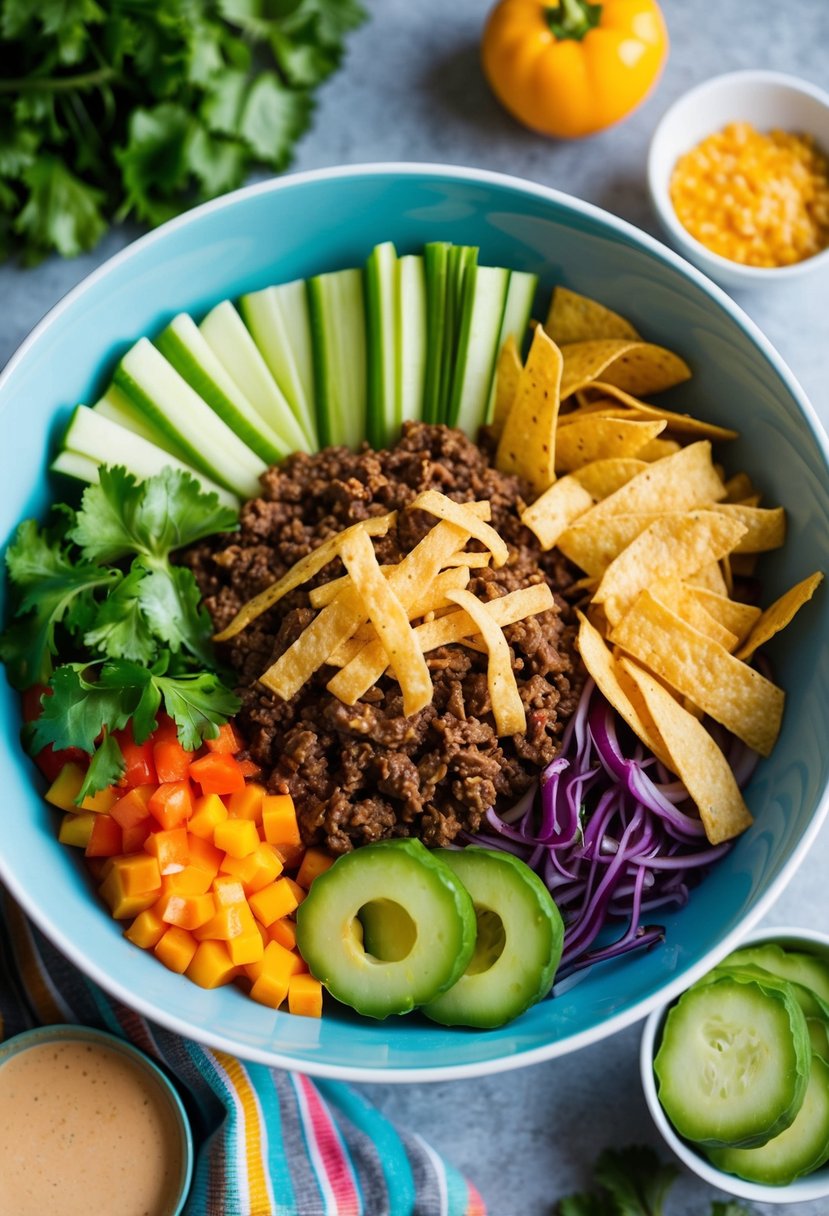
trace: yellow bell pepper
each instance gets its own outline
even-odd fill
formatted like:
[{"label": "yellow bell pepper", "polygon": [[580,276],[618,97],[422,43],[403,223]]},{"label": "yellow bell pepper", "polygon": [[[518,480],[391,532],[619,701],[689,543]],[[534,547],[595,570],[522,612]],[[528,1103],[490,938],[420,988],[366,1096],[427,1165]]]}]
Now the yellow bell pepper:
[{"label": "yellow bell pepper", "polygon": [[595,133],[625,117],[644,99],[658,78],[668,53],[668,37],[663,17],[656,0],[607,0],[593,5],[586,0],[561,0],[557,5],[538,0],[499,0],[490,14],[482,39],[482,63],[488,82],[503,105],[523,124],[544,134],[559,138],[577,138]]}]

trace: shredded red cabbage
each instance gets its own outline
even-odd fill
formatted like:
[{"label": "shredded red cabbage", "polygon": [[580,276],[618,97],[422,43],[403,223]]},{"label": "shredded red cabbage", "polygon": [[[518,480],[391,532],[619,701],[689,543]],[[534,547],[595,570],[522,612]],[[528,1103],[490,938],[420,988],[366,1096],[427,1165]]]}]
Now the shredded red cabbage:
[{"label": "shredded red cabbage", "polygon": [[[542,877],[560,909],[565,925],[564,949],[557,978],[664,939],[664,926],[642,922],[655,909],[686,904],[690,885],[704,868],[724,855],[731,845],[708,846],[702,824],[684,787],[635,739],[624,754],[617,732],[615,712],[589,679],[565,733],[560,754],[541,775],[540,783],[503,816],[489,809],[483,830],[473,836],[465,834],[462,841],[504,850],[519,856]],[[747,783],[758,757],[741,743],[723,732],[720,741],[740,785]],[[609,944],[597,944],[598,936],[610,921],[627,921],[623,934]]]}]

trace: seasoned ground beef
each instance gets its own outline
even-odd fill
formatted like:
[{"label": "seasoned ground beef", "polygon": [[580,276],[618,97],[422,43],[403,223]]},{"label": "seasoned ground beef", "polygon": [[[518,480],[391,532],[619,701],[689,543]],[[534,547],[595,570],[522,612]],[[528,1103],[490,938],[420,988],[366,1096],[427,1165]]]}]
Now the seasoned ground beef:
[{"label": "seasoned ground beef", "polygon": [[[312,582],[293,592],[224,647],[222,656],[236,671],[243,704],[239,720],[252,758],[260,765],[269,790],[293,794],[305,842],[340,852],[389,836],[419,836],[429,847],[447,844],[462,830],[476,831],[487,808],[514,803],[554,756],[579,692],[571,614],[563,595],[574,576],[558,553],[543,554],[519,517],[527,487],[493,468],[486,453],[453,428],[410,423],[396,446],[388,451],[329,449],[312,456],[296,454],[263,476],[262,496],[244,505],[239,533],[203,544],[187,554],[217,629],[224,628],[246,600],[264,589],[328,537],[359,520],[406,506],[419,492],[432,487],[459,501],[486,499],[492,504],[492,524],[509,546],[510,558],[503,568],[473,570],[468,589],[484,601],[545,580],[555,594],[556,608],[505,628],[520,693],[527,712],[527,734],[497,739],[488,693],[485,655],[458,644],[441,648],[426,655],[434,686],[434,702],[417,714],[404,718],[399,684],[386,675],[354,706],[346,706],[325,690],[334,669],[325,666],[291,701],[282,702],[258,683],[258,677],[285,651],[315,615],[307,600],[310,588],[345,573],[339,559],[329,564]],[[398,562],[437,521],[424,513],[401,511],[396,529],[373,543],[380,563]]]}]

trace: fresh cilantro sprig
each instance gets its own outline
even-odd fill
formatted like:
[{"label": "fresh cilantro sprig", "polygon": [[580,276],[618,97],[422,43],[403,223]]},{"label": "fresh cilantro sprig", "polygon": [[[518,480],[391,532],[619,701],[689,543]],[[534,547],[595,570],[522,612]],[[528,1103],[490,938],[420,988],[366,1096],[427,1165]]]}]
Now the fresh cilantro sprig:
[{"label": "fresh cilantro sprig", "polygon": [[[631,1146],[620,1150],[608,1149],[601,1153],[593,1170],[597,1189],[568,1196],[559,1201],[556,1210],[557,1216],[665,1216],[666,1197],[679,1174],[674,1166],[661,1162],[657,1154],[648,1146]],[[751,1209],[734,1201],[713,1201],[709,1216],[752,1216]]]},{"label": "fresh cilantro sprig", "polygon": [[162,3],[121,0],[0,0],[0,259],[15,253],[31,263],[55,249],[68,257],[94,246],[112,221],[129,217],[154,226],[196,203],[239,186],[255,164],[281,171],[290,163],[295,144],[311,122],[314,90],[341,62],[346,34],[361,23],[366,15],[357,0],[166,0]]},{"label": "fresh cilantro sprig", "polygon": [[166,652],[151,668],[123,660],[108,660],[98,670],[83,662],[67,663],[57,668],[47,684],[51,694],[43,697],[41,715],[30,725],[29,745],[35,755],[50,744],[57,750],[76,746],[87,752],[92,759],[77,800],[118,780],[124,771],[124,757],[113,733],[131,724],[134,741],[142,744],[158,726],[158,715],[162,709],[177,723],[179,741],[187,750],[196,750],[205,738],[215,737],[220,726],[239,709],[239,700],[213,672],[174,674],[169,673],[170,654]]}]

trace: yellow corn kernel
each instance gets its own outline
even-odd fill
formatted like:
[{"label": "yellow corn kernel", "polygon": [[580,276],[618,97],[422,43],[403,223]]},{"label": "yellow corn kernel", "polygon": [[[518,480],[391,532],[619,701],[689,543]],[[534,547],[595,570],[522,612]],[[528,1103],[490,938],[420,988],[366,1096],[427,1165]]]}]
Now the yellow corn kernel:
[{"label": "yellow corn kernel", "polygon": [[130,926],[125,931],[125,937],[136,945],[143,949],[151,949],[155,947],[168,928],[167,924],[163,921],[154,908],[148,908],[137,915]]},{"label": "yellow corn kernel", "polygon": [[183,928],[172,925],[163,935],[156,944],[153,952],[168,969],[180,974],[184,973],[189,965],[196,951],[197,943],[193,935]]},{"label": "yellow corn kernel", "polygon": [[46,801],[62,810],[69,812],[77,812],[79,808],[75,801],[80,792],[85,776],[84,770],[78,765],[73,763],[69,763],[64,765],[44,796]]},{"label": "yellow corn kernel", "polygon": [[298,974],[291,977],[288,987],[288,1002],[289,1012],[293,1014],[319,1018],[322,1014],[322,985],[309,974]]},{"label": "yellow corn kernel", "polygon": [[230,818],[217,826],[214,832],[213,843],[231,857],[237,859],[244,858],[255,851],[260,842],[257,826],[253,820],[242,818]]},{"label": "yellow corn kernel", "polygon": [[299,903],[293,888],[296,884],[292,884],[290,879],[285,878],[280,879],[250,896],[248,901],[252,911],[260,923],[268,927],[274,922],[294,911]]},{"label": "yellow corn kernel", "polygon": [[186,970],[187,977],[198,985],[206,989],[214,989],[233,980],[238,973],[238,969],[232,961],[226,945],[222,941],[206,940],[199,944]]},{"label": "yellow corn kernel", "polygon": [[296,882],[307,891],[310,887],[314,878],[328,870],[333,863],[333,857],[317,848],[308,848],[305,853],[302,862],[296,875]]},{"label": "yellow corn kernel", "polygon": [[216,827],[228,817],[228,810],[221,798],[216,794],[203,796],[196,800],[194,812],[187,822],[188,831],[198,837],[211,841]]},{"label": "yellow corn kernel", "polygon": [[66,845],[85,849],[91,836],[95,817],[93,812],[86,812],[77,814],[70,812],[66,812],[62,819],[58,835],[59,841]]}]

